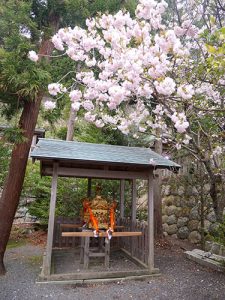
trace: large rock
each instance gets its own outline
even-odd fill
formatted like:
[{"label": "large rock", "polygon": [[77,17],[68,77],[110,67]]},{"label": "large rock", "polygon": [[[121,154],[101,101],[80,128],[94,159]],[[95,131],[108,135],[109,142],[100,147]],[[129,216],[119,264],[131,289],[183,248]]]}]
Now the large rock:
[{"label": "large rock", "polygon": [[189,219],[190,209],[189,207],[183,207],[181,211],[181,216],[184,217],[188,217]]},{"label": "large rock", "polygon": [[182,208],[181,207],[177,207],[177,209],[175,213],[175,216],[178,218],[182,216]]},{"label": "large rock", "polygon": [[28,204],[29,204],[35,201],[37,199],[34,197],[30,197],[26,199],[27,203]]},{"label": "large rock", "polygon": [[215,235],[218,229],[219,224],[217,223],[211,223],[208,230],[211,235]]},{"label": "large rock", "polygon": [[162,223],[164,223],[162,224],[167,223],[168,217],[167,215],[163,215],[162,218]]},{"label": "large rock", "polygon": [[163,232],[168,232],[169,225],[166,223],[165,222],[162,226]]},{"label": "large rock", "polygon": [[174,205],[177,205],[175,206],[180,207],[181,206],[182,198],[179,196],[174,196]]},{"label": "large rock", "polygon": [[188,227],[184,226],[186,227],[180,227],[178,230],[177,234],[178,238],[183,239],[187,239],[189,235],[189,231]]},{"label": "large rock", "polygon": [[19,207],[19,210],[18,208],[17,212],[25,215],[27,213],[28,209],[29,208],[23,207]]},{"label": "large rock", "polygon": [[189,198],[187,202],[187,206],[189,207],[193,207],[196,206],[197,199],[195,198],[197,197],[192,196],[190,197]]},{"label": "large rock", "polygon": [[200,242],[201,238],[201,236],[199,232],[197,231],[193,231],[189,234],[188,239],[191,243],[196,244]]},{"label": "large rock", "polygon": [[171,235],[176,234],[178,229],[176,224],[172,224],[174,225],[168,225],[167,232],[170,236]]},{"label": "large rock", "polygon": [[204,250],[208,252],[211,252],[211,250],[213,243],[212,241],[206,241],[205,244],[205,249]]},{"label": "large rock", "polygon": [[17,224],[21,224],[25,222],[24,219],[25,218],[18,218],[14,219],[14,222],[12,223]]},{"label": "large rock", "polygon": [[182,194],[183,196],[185,192],[185,188],[183,186],[179,186],[178,191],[178,195],[182,196]]},{"label": "large rock", "polygon": [[[207,220],[204,220],[204,229],[205,231],[209,231],[209,228],[211,224],[211,222]],[[201,229],[201,223],[199,220],[198,230],[200,231]]]},{"label": "large rock", "polygon": [[211,251],[213,254],[217,254],[217,255],[221,254],[221,244],[213,242],[215,243],[212,244]]},{"label": "large rock", "polygon": [[166,206],[172,206],[174,203],[174,196],[170,195],[171,196],[164,197],[162,200],[162,204]]},{"label": "large rock", "polygon": [[188,224],[188,220],[190,220],[186,217],[180,217],[179,219],[178,217],[177,226],[178,228],[186,226]]},{"label": "large rock", "polygon": [[197,220],[190,220],[188,223],[188,227],[190,231],[193,231],[198,230],[199,226],[199,221]]},{"label": "large rock", "polygon": [[170,205],[172,206],[168,206],[166,209],[166,210],[168,216],[173,215],[176,213],[177,209],[178,208],[174,205]]},{"label": "large rock", "polygon": [[192,189],[192,195],[197,195],[195,196],[199,195],[199,192],[195,186],[193,186]]},{"label": "large rock", "polygon": [[162,195],[169,196],[170,195],[170,191],[171,187],[170,185],[163,185],[162,188]]},{"label": "large rock", "polygon": [[199,214],[198,207],[196,207],[196,206],[192,208],[189,215],[190,220],[199,220],[200,218]]},{"label": "large rock", "polygon": [[214,211],[211,211],[206,217],[207,220],[211,222],[216,222],[216,216]]},{"label": "large rock", "polygon": [[177,219],[175,215],[170,215],[169,217],[168,215],[167,224],[169,225],[176,224],[177,223]]},{"label": "large rock", "polygon": [[206,195],[210,190],[210,183],[209,185],[208,183],[204,185],[203,190]]}]

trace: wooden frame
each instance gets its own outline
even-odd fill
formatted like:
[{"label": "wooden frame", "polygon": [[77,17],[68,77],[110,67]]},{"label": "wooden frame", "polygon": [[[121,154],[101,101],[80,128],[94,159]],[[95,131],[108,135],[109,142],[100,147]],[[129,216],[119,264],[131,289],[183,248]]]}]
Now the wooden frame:
[{"label": "wooden frame", "polygon": [[[136,178],[143,179],[148,179],[148,173],[147,171],[143,172],[137,171],[122,171],[102,170],[97,169],[79,168],[75,168],[59,167],[58,170],[58,176],[68,177],[87,178],[92,178],[113,179],[138,179]],[[44,169],[44,174],[50,176],[53,174],[53,168],[51,167],[42,168]]]},{"label": "wooden frame", "polygon": [[[46,254],[44,257],[42,275],[47,278],[52,277],[51,270],[53,238],[55,211],[57,188],[57,180],[58,176],[73,177],[99,178],[114,179],[121,179],[120,186],[120,216],[124,218],[124,193],[125,179],[132,179],[132,212],[131,217],[132,223],[136,221],[136,179],[139,178],[148,180],[148,226],[149,230],[148,247],[148,274],[156,273],[154,266],[154,222],[153,218],[154,214],[153,187],[153,169],[149,169],[149,171],[112,171],[107,169],[102,170],[82,168],[60,167],[59,162],[54,162],[53,167],[45,167],[45,173],[53,176],[52,178],[51,195],[50,210],[48,228],[48,233],[46,250]],[[141,235],[141,232],[132,232],[132,227],[130,232],[117,232],[113,233],[113,236],[137,236]],[[84,236],[90,236],[91,233],[81,232],[62,232],[62,236]],[[90,179],[89,181],[88,194],[90,194]],[[131,249],[131,256],[133,253],[133,249]],[[105,236],[107,234],[101,233]]]},{"label": "wooden frame", "polygon": [[43,274],[47,276],[51,274],[51,263],[52,257],[53,237],[54,226],[55,214],[56,199],[57,189],[57,180],[58,176],[57,172],[58,168],[58,163],[54,163],[53,168],[53,173],[51,189],[51,194],[50,205],[49,216],[48,229],[47,240],[46,253],[44,257],[43,266],[43,271],[42,269]]}]

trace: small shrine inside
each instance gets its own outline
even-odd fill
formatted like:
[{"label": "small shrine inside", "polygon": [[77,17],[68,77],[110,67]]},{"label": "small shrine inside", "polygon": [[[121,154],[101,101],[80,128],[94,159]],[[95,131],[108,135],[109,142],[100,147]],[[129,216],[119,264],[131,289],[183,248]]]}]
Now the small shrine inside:
[{"label": "small shrine inside", "polygon": [[111,238],[111,235],[114,230],[115,224],[115,210],[117,205],[116,201],[111,202],[111,203],[102,197],[100,193],[101,189],[100,185],[97,185],[96,192],[96,197],[91,200],[90,202],[88,198],[83,199],[83,217],[84,227],[90,228],[94,230],[94,237],[98,237],[99,232],[100,228],[102,230],[106,230],[108,234],[109,238]]},{"label": "small shrine inside", "polygon": [[[87,282],[91,280],[131,278],[145,278],[160,273],[154,265],[154,175],[155,169],[168,169],[174,172],[178,171],[180,166],[174,162],[167,159],[148,148],[129,147],[64,141],[51,139],[40,139],[31,154],[32,160],[40,160],[40,171],[42,176],[52,176],[51,194],[46,251],[43,258],[43,267],[39,279],[43,281],[71,281]],[[86,197],[81,199],[83,207],[82,219],[78,220],[55,216],[55,212],[57,197],[57,180],[59,176],[64,177],[88,178],[88,191],[92,179],[119,180],[120,184],[119,199],[105,199],[101,193],[101,185],[97,186],[94,198],[88,192]],[[136,179],[146,180],[147,184],[147,220],[144,224],[137,221],[137,194]],[[129,182],[131,189],[131,196],[130,215],[125,216],[125,182]],[[121,252],[117,252],[117,257],[111,249],[114,243]],[[97,248],[92,246],[93,241],[97,242]],[[104,265],[98,262],[104,257]],[[97,261],[94,265],[89,262],[94,259]],[[112,257],[116,257],[115,264]]]}]

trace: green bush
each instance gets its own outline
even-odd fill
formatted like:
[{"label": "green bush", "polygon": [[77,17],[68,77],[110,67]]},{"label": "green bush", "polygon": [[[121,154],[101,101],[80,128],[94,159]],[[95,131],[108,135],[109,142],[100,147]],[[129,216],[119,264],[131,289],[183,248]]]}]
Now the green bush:
[{"label": "green bush", "polygon": [[4,183],[4,181],[8,171],[9,162],[11,151],[11,146],[8,144],[6,144],[1,141],[0,142],[0,188],[2,188]]},{"label": "green bush", "polygon": [[225,246],[225,217],[224,215],[224,219],[222,223],[218,223],[218,225],[211,236],[214,241],[220,244]]},{"label": "green bush", "polygon": [[[28,205],[28,210],[31,215],[37,217],[42,224],[47,224],[48,220],[51,186],[51,177],[46,176],[40,178],[39,163],[32,164],[29,160],[27,167],[25,180],[23,188],[23,196],[29,197],[31,196],[37,199]],[[74,217],[79,216],[82,208],[82,198],[87,196],[88,179],[70,178],[66,178],[62,177],[58,179],[57,193],[56,210],[56,216],[63,216]],[[119,181],[117,180],[102,180],[92,179],[92,197],[95,197],[96,184],[100,184],[102,188],[101,195],[110,201],[114,199],[119,203],[120,192]],[[129,188],[125,197],[129,199]]]}]

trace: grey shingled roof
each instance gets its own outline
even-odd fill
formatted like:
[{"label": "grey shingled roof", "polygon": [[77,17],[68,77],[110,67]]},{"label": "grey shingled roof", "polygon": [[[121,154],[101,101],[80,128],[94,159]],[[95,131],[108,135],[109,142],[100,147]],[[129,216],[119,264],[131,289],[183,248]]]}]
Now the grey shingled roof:
[{"label": "grey shingled roof", "polygon": [[50,139],[40,139],[38,143],[32,152],[30,157],[41,160],[45,159],[52,160],[56,159],[59,160],[85,161],[105,163],[109,164],[111,163],[119,165],[121,164],[132,165],[149,166],[153,166],[161,168],[179,168],[180,166],[172,161],[167,159],[151,150],[147,148],[135,147],[120,146],[101,144],[85,143],[81,142],[69,141]]}]

